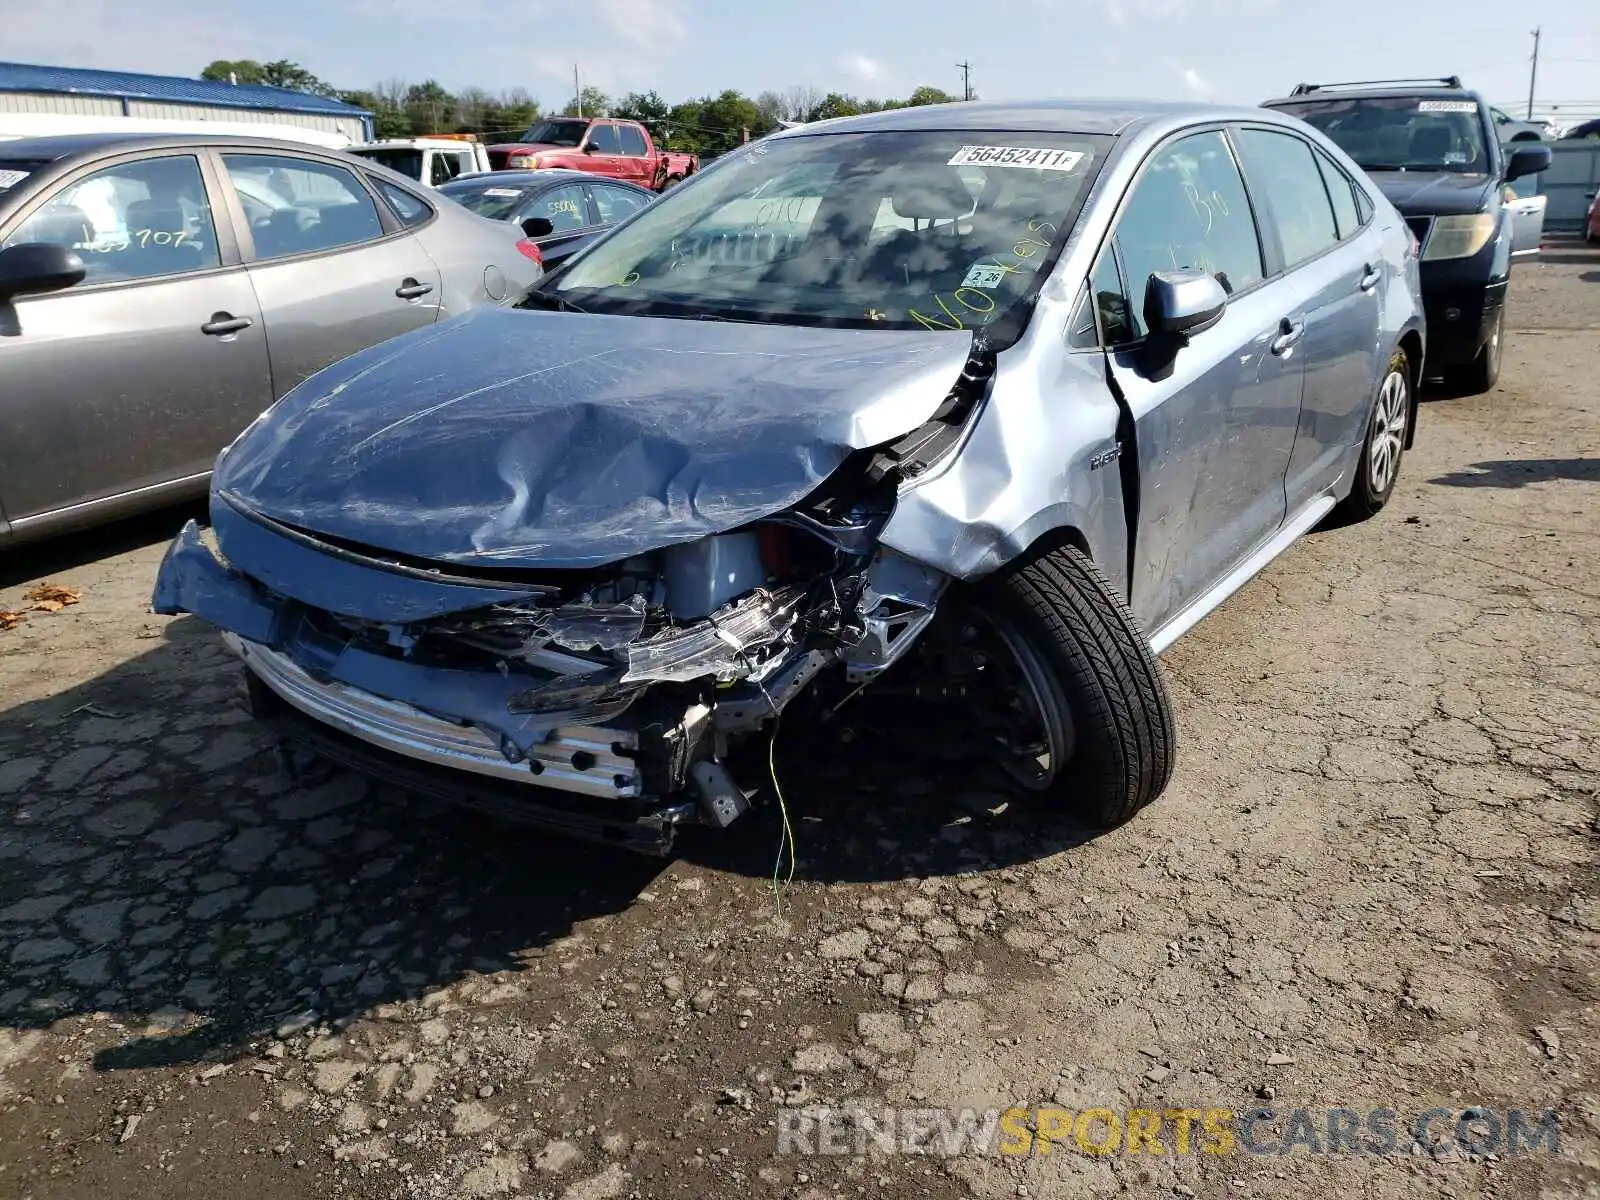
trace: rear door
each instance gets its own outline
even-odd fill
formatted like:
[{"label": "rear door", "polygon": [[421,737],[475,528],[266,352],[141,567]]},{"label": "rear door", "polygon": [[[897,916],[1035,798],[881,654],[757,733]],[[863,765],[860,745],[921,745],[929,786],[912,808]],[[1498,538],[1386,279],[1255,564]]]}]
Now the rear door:
[{"label": "rear door", "polygon": [[[1298,422],[1304,365],[1299,299],[1288,280],[1269,276],[1249,198],[1227,137],[1220,129],[1184,134],[1153,152],[1127,198],[1092,279],[1113,382],[1130,408],[1136,428],[1138,503],[1131,605],[1146,629],[1154,634],[1280,528],[1286,511],[1284,482]],[[1144,294],[1151,273],[1196,267],[1217,276],[1230,298],[1220,323],[1194,336],[1165,371],[1151,369],[1145,355]]]},{"label": "rear door", "polygon": [[641,128],[634,124],[620,124],[616,127],[621,151],[621,168],[618,173],[618,177],[647,189],[653,185],[656,165],[649,154],[649,148]]},{"label": "rear door", "polygon": [[1280,128],[1245,127],[1236,132],[1247,180],[1257,205],[1269,260],[1288,274],[1283,289],[1296,297],[1304,329],[1301,351],[1306,378],[1285,486],[1289,515],[1326,494],[1338,481],[1351,447],[1363,438],[1377,380],[1390,348],[1379,343],[1382,298],[1389,282],[1381,232],[1370,219],[1364,221],[1351,179],[1330,159],[1301,137]]},{"label": "rear door", "polygon": [[0,305],[0,499],[14,524],[86,502],[200,476],[209,471],[217,453],[272,400],[264,325],[251,284],[220,206],[203,156],[192,152],[132,156],[81,170],[0,228],[0,247],[40,241],[77,249],[89,269],[85,280],[71,289]]},{"label": "rear door", "polygon": [[435,321],[442,287],[439,270],[416,237],[384,205],[380,205],[354,170],[329,161],[276,151],[219,154],[220,174],[233,186],[230,200],[241,228],[241,241],[265,320],[275,394],[280,396],[323,367],[357,351]]}]

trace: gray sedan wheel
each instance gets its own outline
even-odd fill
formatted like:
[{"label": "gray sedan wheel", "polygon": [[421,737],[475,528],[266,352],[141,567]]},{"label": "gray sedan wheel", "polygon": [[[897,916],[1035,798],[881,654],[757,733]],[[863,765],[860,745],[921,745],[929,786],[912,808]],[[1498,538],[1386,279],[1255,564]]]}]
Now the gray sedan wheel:
[{"label": "gray sedan wheel", "polygon": [[1387,504],[1397,480],[1412,415],[1412,373],[1406,350],[1397,348],[1388,361],[1371,408],[1366,435],[1351,492],[1340,507],[1347,516],[1359,520],[1373,516]]},{"label": "gray sedan wheel", "polygon": [[1008,655],[1018,721],[1027,731],[1018,740],[1027,748],[1004,765],[1019,781],[1097,828],[1123,824],[1165,790],[1175,763],[1176,729],[1171,700],[1149,644],[1115,590],[1087,557],[1069,546],[1036,556],[985,582],[978,602]]}]

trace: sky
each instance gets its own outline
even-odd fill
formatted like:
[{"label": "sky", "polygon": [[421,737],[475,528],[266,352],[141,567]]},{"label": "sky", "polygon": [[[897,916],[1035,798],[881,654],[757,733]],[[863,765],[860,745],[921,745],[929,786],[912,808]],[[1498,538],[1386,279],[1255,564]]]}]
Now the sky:
[{"label": "sky", "polygon": [[1520,116],[1526,102],[1533,27],[1543,27],[1536,110],[1600,116],[1600,7],[1595,0],[1323,0],[894,0],[744,0],[271,0],[0,0],[0,60],[192,75],[215,58],[291,59],[341,88],[368,88],[380,81],[436,79],[446,87],[526,88],[549,107],[565,103],[576,63],[584,81],[612,94],[654,89],[669,101],[736,88],[749,94],[800,86],[872,96],[904,95],[923,83],[960,94],[960,61],[971,62],[973,87],[981,97],[1078,96],[1193,98],[1252,104],[1287,91],[1295,82],[1453,73]]}]

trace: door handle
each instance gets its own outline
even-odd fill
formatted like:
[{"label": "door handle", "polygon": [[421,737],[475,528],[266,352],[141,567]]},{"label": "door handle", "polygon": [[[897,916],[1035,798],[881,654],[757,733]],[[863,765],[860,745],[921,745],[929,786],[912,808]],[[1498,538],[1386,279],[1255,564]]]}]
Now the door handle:
[{"label": "door handle", "polygon": [[433,290],[432,285],[420,283],[414,278],[407,277],[395,291],[397,297],[408,300],[415,299],[427,294]]},{"label": "door handle", "polygon": [[1303,338],[1305,331],[1305,321],[1294,321],[1286,317],[1279,324],[1280,333],[1272,342],[1270,348],[1273,355],[1284,356]]},{"label": "door handle", "polygon": [[213,314],[209,320],[200,326],[200,331],[204,334],[214,336],[224,336],[236,333],[250,327],[253,323],[250,319],[233,316],[226,312],[218,312]]},{"label": "door handle", "polygon": [[1377,285],[1381,278],[1381,270],[1369,264],[1365,267],[1365,272],[1361,278],[1359,286],[1362,291],[1370,291]]}]

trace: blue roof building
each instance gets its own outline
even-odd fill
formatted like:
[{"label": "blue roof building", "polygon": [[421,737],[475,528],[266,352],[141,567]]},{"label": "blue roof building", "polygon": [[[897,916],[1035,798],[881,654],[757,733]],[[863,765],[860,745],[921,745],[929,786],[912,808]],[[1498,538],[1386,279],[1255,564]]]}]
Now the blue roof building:
[{"label": "blue roof building", "polygon": [[347,135],[354,140],[366,140],[372,136],[372,113],[335,99],[274,87],[125,72],[0,62],[0,112],[21,112],[89,116],[127,116],[162,119],[246,121],[288,125]]}]

